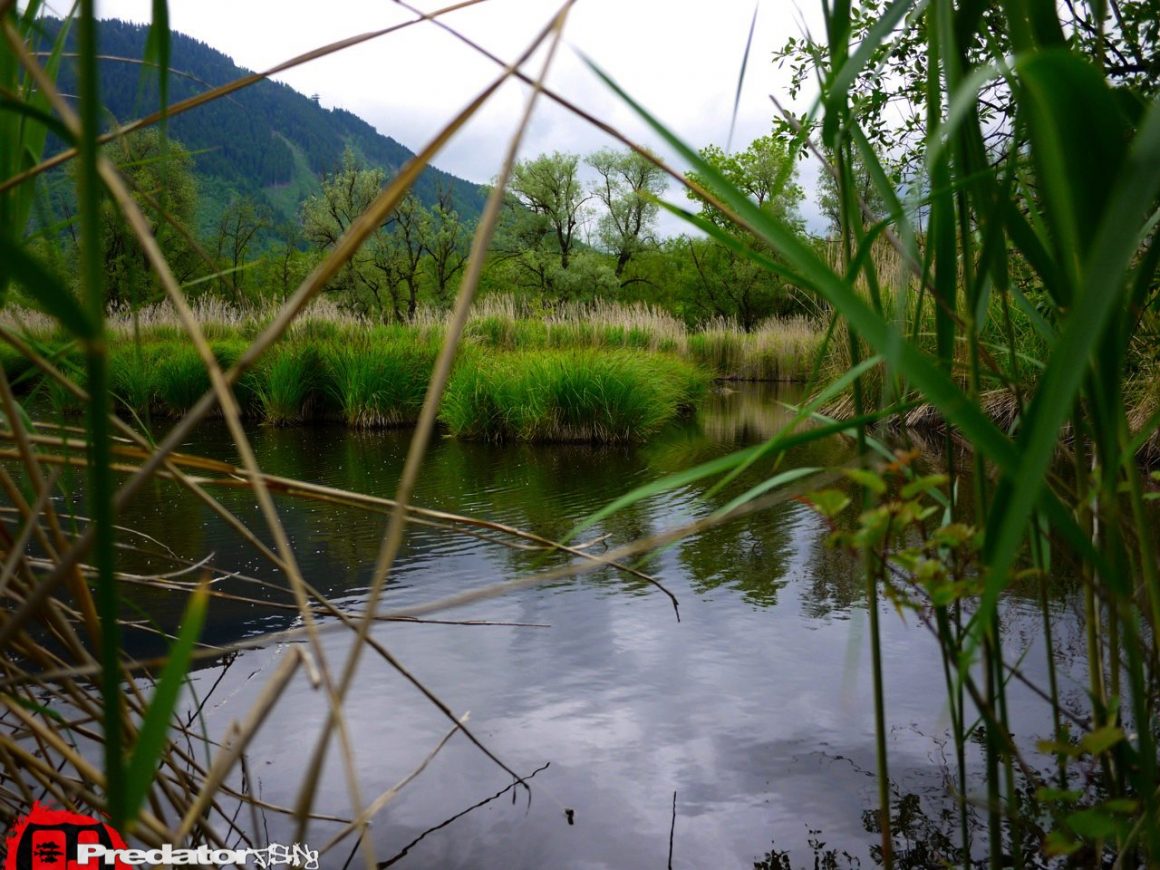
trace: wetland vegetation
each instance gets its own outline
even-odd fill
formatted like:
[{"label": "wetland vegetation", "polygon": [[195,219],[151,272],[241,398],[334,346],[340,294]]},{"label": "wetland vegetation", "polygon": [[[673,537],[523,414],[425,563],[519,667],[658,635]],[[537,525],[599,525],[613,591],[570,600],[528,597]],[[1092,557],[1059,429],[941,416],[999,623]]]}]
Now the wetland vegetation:
[{"label": "wetland vegetation", "polygon": [[[565,2],[526,49],[543,67],[507,66],[419,152],[380,166],[381,143],[348,120],[308,182],[298,171],[312,159],[284,135],[259,171],[229,173],[292,186],[302,196],[292,220],[274,224],[265,187],[211,185],[214,213],[200,209],[197,159],[167,126],[258,84],[262,74],[177,91],[165,0],[152,26],[134,30],[144,63],[138,102],[164,110],[129,125],[109,121],[101,85],[111,79],[92,0],[81,0],[66,26],[42,17],[42,3],[1,3],[0,104],[0,410],[3,414],[0,647],[0,810],[14,822],[36,798],[107,821],[137,843],[256,843],[264,834],[319,843],[325,862],[414,847],[452,867],[475,841],[497,866],[515,849],[517,818],[419,845],[466,783],[483,794],[545,790],[525,831],[525,864],[662,862],[638,832],[653,831],[704,865],[720,850],[759,866],[1072,866],[1150,866],[1160,862],[1160,578],[1156,538],[1160,340],[1160,51],[1155,0],[1069,3],[864,1],[824,4],[825,39],[793,38],[778,53],[798,90],[816,80],[820,94],[806,113],[777,110],[772,132],[736,149],[683,141],[597,68],[592,72],[650,132],[651,150],[598,120],[617,148],[517,158],[531,112],[542,99],[592,121],[543,83],[573,4]],[[474,195],[427,170],[443,146],[507,81],[534,83],[492,184]],[[808,151],[824,169],[829,240],[805,231],[796,163]],[[803,381],[792,403],[754,388],[709,390],[711,379]],[[660,209],[689,223],[687,235],[656,238]],[[322,119],[284,93],[286,117]],[[351,46],[344,40],[288,62],[291,67]],[[686,208],[660,198],[669,183],[687,191]],[[285,772],[254,776],[290,754],[299,765]]]}]

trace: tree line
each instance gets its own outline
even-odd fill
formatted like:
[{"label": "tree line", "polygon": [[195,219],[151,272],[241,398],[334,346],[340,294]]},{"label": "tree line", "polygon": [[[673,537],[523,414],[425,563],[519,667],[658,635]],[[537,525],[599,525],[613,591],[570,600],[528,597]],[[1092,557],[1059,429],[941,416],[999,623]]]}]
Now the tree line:
[{"label": "tree line", "polygon": [[[772,273],[755,265],[744,249],[756,245],[694,193],[687,194],[701,221],[731,235],[727,243],[700,232],[662,238],[657,230],[662,198],[670,188],[667,174],[644,153],[605,148],[586,155],[555,152],[519,161],[512,172],[500,223],[486,259],[480,292],[517,294],[547,311],[562,303],[600,299],[648,303],[669,310],[692,324],[727,316],[749,329],[769,316],[794,313],[812,304]],[[109,144],[109,154],[130,182],[177,274],[192,295],[213,294],[242,307],[286,297],[390,181],[385,171],[366,162],[355,148],[348,146],[339,165],[322,175],[319,191],[302,202],[297,221],[279,223],[263,201],[234,191],[210,221],[199,215],[198,183],[191,154],[180,142],[146,129]],[[441,190],[430,207],[409,194],[325,289],[342,306],[372,320],[408,322],[421,307],[449,308],[467,261],[475,220],[457,210],[451,190]],[[770,134],[731,154],[713,145],[701,151],[707,161],[760,205],[805,236],[800,206],[804,198],[786,137]],[[160,294],[138,243],[110,207],[106,216],[104,260],[111,304],[142,305],[158,300]]]}]

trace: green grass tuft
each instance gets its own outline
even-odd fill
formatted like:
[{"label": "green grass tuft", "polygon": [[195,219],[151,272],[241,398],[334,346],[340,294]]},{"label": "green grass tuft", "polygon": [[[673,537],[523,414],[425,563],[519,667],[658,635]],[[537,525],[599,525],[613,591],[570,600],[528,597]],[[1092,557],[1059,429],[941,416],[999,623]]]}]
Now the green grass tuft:
[{"label": "green grass tuft", "polygon": [[277,426],[299,423],[310,418],[314,412],[320,392],[324,387],[322,356],[315,347],[300,342],[278,346],[268,353],[253,378],[258,410],[265,422]]},{"label": "green grass tuft", "polygon": [[437,344],[432,340],[390,340],[376,331],[370,333],[360,342],[329,343],[320,347],[330,395],[344,421],[349,425],[361,428],[373,428],[406,425],[417,421],[437,351]]},{"label": "green grass tuft", "polygon": [[453,436],[491,440],[556,441],[615,443],[644,440],[692,405],[708,386],[709,376],[703,370],[672,357],[653,353],[589,350],[576,352],[541,351],[500,354],[482,360],[478,365],[458,367],[447,387],[440,414]]}]

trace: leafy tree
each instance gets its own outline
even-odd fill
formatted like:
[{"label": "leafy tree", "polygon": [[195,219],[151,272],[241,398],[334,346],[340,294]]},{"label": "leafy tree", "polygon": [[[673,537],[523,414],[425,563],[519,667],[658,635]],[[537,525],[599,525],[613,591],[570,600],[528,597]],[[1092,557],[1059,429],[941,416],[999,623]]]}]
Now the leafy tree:
[{"label": "leafy tree", "polygon": [[598,232],[601,245],[616,256],[614,274],[618,280],[622,279],[625,268],[633,256],[645,247],[656,242],[652,234],[659,208],[655,200],[668,187],[665,172],[643,156],[633,151],[619,151],[605,149],[588,156],[587,161],[599,175],[592,192],[603,205],[605,210],[598,220]]},{"label": "leafy tree", "polygon": [[[796,170],[793,157],[784,138],[771,134],[754,140],[743,152],[728,154],[715,145],[701,149],[701,156],[726,178],[732,185],[745,192],[761,207],[791,226],[801,228],[803,224],[799,211],[800,204],[804,198],[804,192],[796,182]],[[700,202],[703,216],[720,226],[729,230],[733,224],[714,207],[690,191],[689,197]],[[706,183],[693,172],[692,177],[701,184]]]},{"label": "leafy tree", "polygon": [[[332,286],[353,309],[387,315],[399,322],[413,320],[428,284],[438,305],[447,305],[452,284],[465,265],[467,254],[467,231],[452,203],[452,193],[446,190],[435,208],[428,210],[415,195],[409,193],[348,262]],[[364,167],[352,150],[348,149],[341,169],[323,178],[322,192],[307,200],[303,208],[303,231],[307,240],[319,251],[329,250],[379,193],[386,179],[381,169]]]},{"label": "leafy tree", "polygon": [[470,242],[468,228],[453,205],[451,190],[441,188],[436,205],[430,211],[429,229],[425,239],[425,249],[428,256],[428,267],[432,281],[432,291],[436,304],[440,307],[449,307],[453,283],[464,268],[467,262]]},{"label": "leafy tree", "polygon": [[[855,153],[851,166],[851,177],[854,183],[853,194],[860,202],[865,203],[873,214],[878,217],[884,216],[888,211],[885,201],[860,158]],[[840,201],[837,181],[834,175],[824,169],[820,172],[818,188],[818,205],[823,216],[828,220],[831,231],[835,233],[840,232]]]},{"label": "leafy tree", "polygon": [[256,236],[264,230],[270,228],[273,222],[272,214],[268,206],[247,196],[237,196],[225,207],[219,218],[215,242],[215,255],[220,267],[227,272],[223,279],[223,286],[230,294],[235,302],[242,302],[245,275],[246,255]]},{"label": "leafy tree", "polygon": [[[105,146],[105,152],[121,172],[148,221],[154,235],[178,281],[185,282],[200,268],[201,260],[192,232],[197,208],[197,191],[190,152],[176,140],[162,138],[157,128],[147,128],[114,140]],[[114,204],[106,199],[101,211],[103,252],[107,293],[110,303],[145,304],[159,297],[161,292],[137,237]]]},{"label": "leafy tree", "polygon": [[[748,257],[713,240],[687,240],[680,250],[687,259],[684,284],[689,298],[685,309],[697,319],[715,316],[736,318],[744,329],[749,330],[771,315],[790,312],[794,298],[779,276],[755,265]],[[753,141],[744,151],[728,155],[715,145],[702,149],[701,155],[734,186],[747,193],[758,206],[798,232],[804,231],[804,223],[798,210],[805,193],[795,180],[796,171],[793,158],[785,141],[773,134]],[[689,197],[701,203],[701,215],[720,229],[733,235],[743,244],[757,248],[768,258],[773,252],[742,231],[714,206],[690,191]],[[694,173],[692,178],[711,190],[711,185]]]},{"label": "leafy tree", "polygon": [[[302,206],[303,234],[308,243],[320,251],[330,250],[347,229],[372,202],[385,184],[385,174],[381,169],[364,167],[352,148],[348,147],[344,153],[341,167],[323,178],[321,192],[307,199]],[[356,309],[381,312],[383,308],[382,293],[389,278],[375,262],[386,262],[379,249],[381,229],[345,264],[339,275],[332,280],[329,290],[342,296],[347,304]]]},{"label": "leafy tree", "polygon": [[[417,309],[420,283],[420,268],[427,245],[430,218],[418,199],[409,194],[400,202],[384,227],[372,239],[370,265],[378,274],[390,297],[392,314],[396,321],[413,320]],[[406,314],[402,309],[405,300]]]},{"label": "leafy tree", "polygon": [[[907,179],[920,174],[928,128],[928,18],[920,7],[892,35],[878,46],[852,83],[849,94],[853,116],[898,177]],[[1137,101],[1160,93],[1160,21],[1155,0],[1068,0],[1051,8],[1063,15],[1062,28],[1067,40],[1096,62],[1112,82]],[[957,44],[953,47],[962,75],[1013,53],[1004,5],[994,0],[983,0],[972,7],[978,26],[956,31]],[[1011,146],[1015,132],[1016,102],[1004,77],[996,74],[983,83],[975,108],[993,158],[998,160]],[[791,74],[790,97],[796,97],[804,86],[825,77],[830,52],[824,40],[792,36],[773,56],[778,65],[788,65]],[[885,0],[852,0],[848,43],[854,46],[864,41],[890,4]],[[788,126],[778,123],[784,133]]]},{"label": "leafy tree", "polygon": [[743,330],[750,331],[771,316],[792,313],[794,301],[788,287],[751,260],[712,240],[683,238],[683,249],[678,252],[686,259],[683,285],[686,315],[696,323],[718,317],[736,320]]},{"label": "leafy tree", "polygon": [[548,235],[554,236],[561,270],[567,270],[577,242],[577,232],[585,220],[584,206],[590,198],[579,178],[579,155],[555,152],[551,155],[542,155],[534,159],[519,162],[514,166],[509,187],[512,194],[523,207],[540,218],[536,229],[542,238]]}]

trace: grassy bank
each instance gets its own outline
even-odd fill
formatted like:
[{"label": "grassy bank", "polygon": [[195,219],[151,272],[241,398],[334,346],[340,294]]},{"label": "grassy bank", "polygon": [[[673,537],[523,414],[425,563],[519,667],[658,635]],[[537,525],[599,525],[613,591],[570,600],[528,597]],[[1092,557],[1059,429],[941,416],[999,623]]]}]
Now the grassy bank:
[{"label": "grassy bank", "polygon": [[[523,351],[470,343],[463,348],[442,405],[440,419],[456,437],[496,440],[625,442],[642,440],[690,408],[712,379],[706,368],[657,350],[608,347],[537,348]],[[438,328],[406,328],[324,321],[303,324],[286,340],[274,347],[234,389],[244,417],[273,425],[333,422],[364,429],[412,425],[418,418],[441,338]],[[175,417],[188,411],[211,385],[196,350],[164,328],[145,327],[139,340],[123,340],[112,347],[109,359],[114,404],[121,414],[134,418]],[[30,368],[22,356],[6,351],[0,359],[11,381],[25,394],[38,393],[60,414],[80,413],[81,404]],[[234,362],[245,349],[242,338],[219,336],[210,343],[215,356],[224,367]],[[39,340],[39,350],[79,377],[71,347],[49,340]]]},{"label": "grassy bank", "polygon": [[[754,380],[799,380],[810,374],[822,331],[806,318],[771,322],[748,334],[729,321],[716,321],[702,332],[690,332],[672,316],[647,307],[600,303],[537,313],[508,297],[491,297],[478,306],[467,328],[456,372],[442,403],[441,420],[454,435],[467,438],[574,441],[635,441],[646,437],[687,409],[713,377]],[[444,336],[443,314],[424,310],[408,325],[373,325],[324,302],[313,306],[234,389],[244,416],[274,425],[337,421],[356,428],[406,426],[417,420],[436,355]],[[206,370],[168,306],[157,306],[136,312],[115,312],[110,321],[109,367],[114,405],[122,414],[140,419],[181,416],[210,388]],[[217,360],[230,366],[270,320],[267,311],[240,311],[208,299],[197,306],[197,314]],[[85,380],[80,355],[44,315],[9,308],[2,315],[4,328],[20,335],[75,380]],[[79,413],[83,407],[8,344],[0,341],[0,364],[21,393],[39,392],[60,413]]]}]

